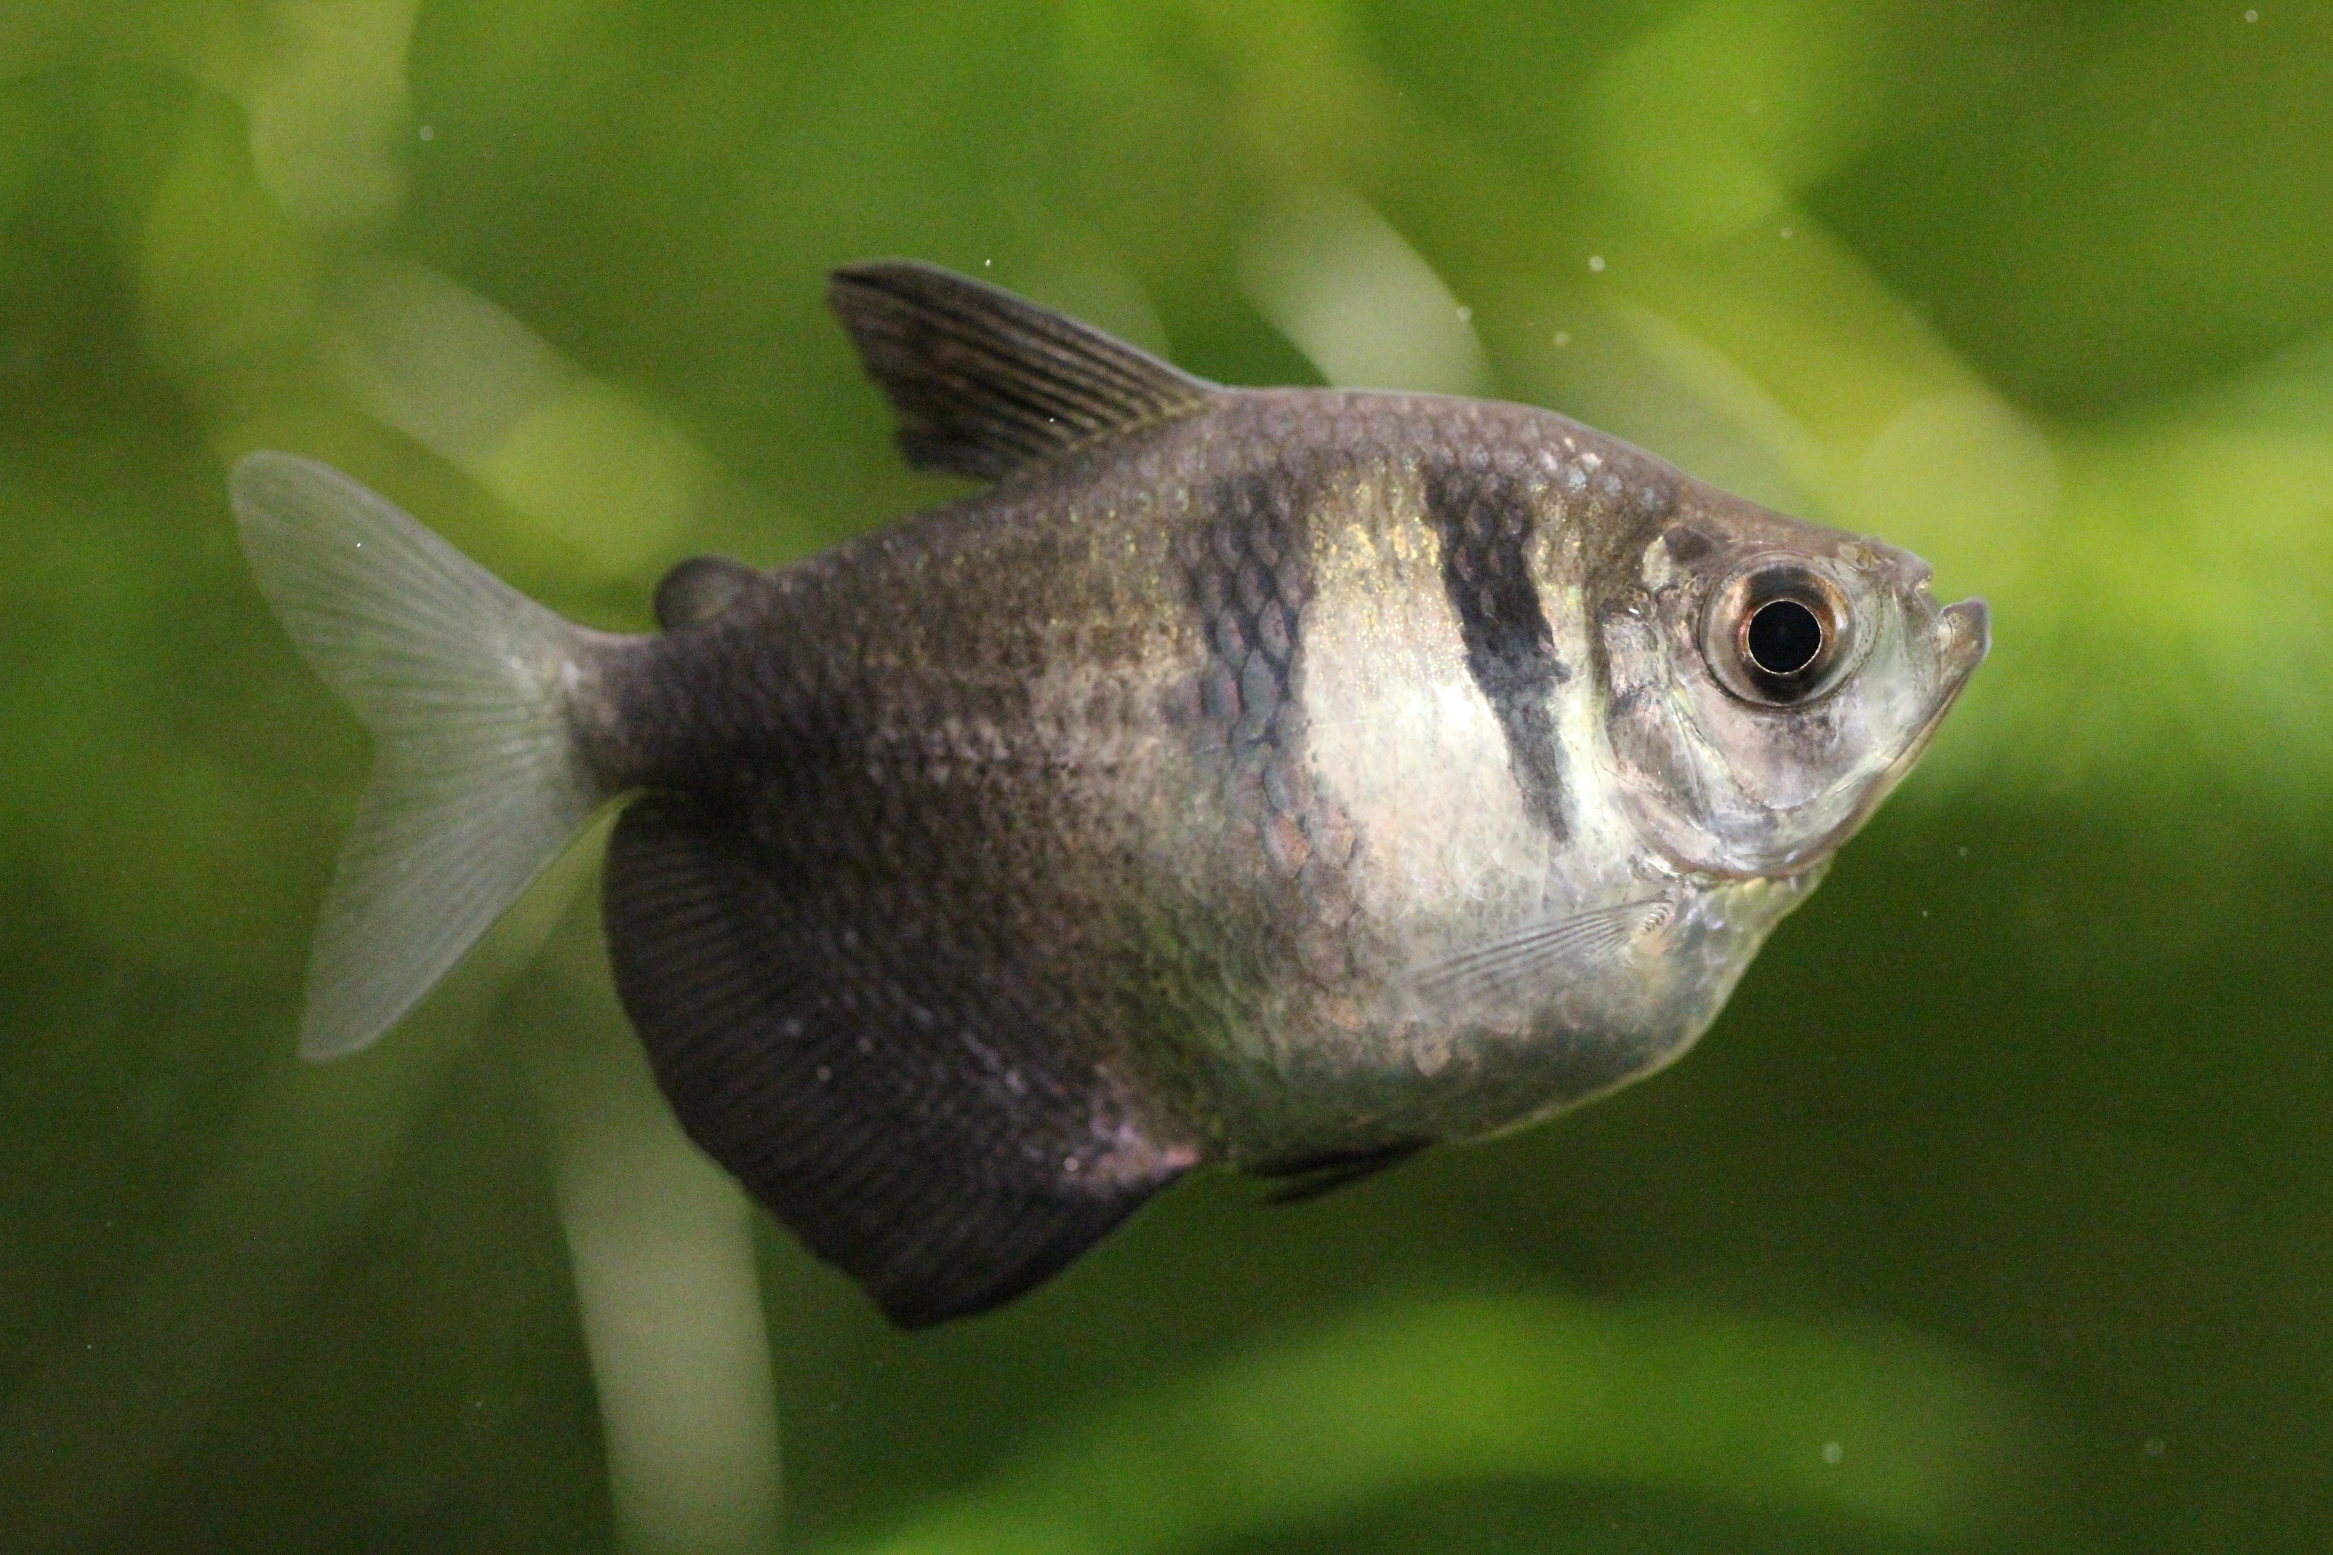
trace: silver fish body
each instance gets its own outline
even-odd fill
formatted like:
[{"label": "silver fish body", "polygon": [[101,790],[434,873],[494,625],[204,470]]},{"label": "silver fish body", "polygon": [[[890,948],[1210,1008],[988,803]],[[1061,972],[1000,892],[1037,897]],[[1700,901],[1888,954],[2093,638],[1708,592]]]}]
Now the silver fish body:
[{"label": "silver fish body", "polygon": [[[991,489],[774,573],[688,563],[659,592],[660,635],[612,638],[532,614],[496,640],[497,663],[518,667],[559,820],[624,797],[606,874],[607,935],[621,993],[682,1123],[785,1220],[910,1325],[985,1308],[1047,1277],[1181,1171],[1212,1160],[1325,1188],[1424,1146],[1526,1124],[1661,1068],[1707,1028],[1763,939],[1921,750],[1987,646],[1982,604],[1936,606],[1916,558],[1743,503],[1573,421],[1533,408],[1429,396],[1215,388],[1002,293],[916,265],[842,271],[834,295],[921,464],[994,478]],[[238,473],[239,510],[264,583],[352,487],[276,455]],[[356,1046],[394,1017],[353,952],[326,954],[336,922],[394,941],[348,871],[320,938],[309,1045]],[[295,607],[330,586],[269,589],[325,673],[337,672]]]}]

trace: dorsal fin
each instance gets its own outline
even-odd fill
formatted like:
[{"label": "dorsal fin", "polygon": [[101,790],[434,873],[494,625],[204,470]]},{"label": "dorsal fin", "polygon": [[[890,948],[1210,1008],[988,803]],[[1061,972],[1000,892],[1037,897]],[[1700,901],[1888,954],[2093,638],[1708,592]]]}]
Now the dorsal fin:
[{"label": "dorsal fin", "polygon": [[830,277],[829,303],[851,335],[869,374],[890,399],[899,416],[899,442],[917,469],[993,479],[1066,450],[1191,413],[1207,405],[1217,388],[1113,337],[979,281],[918,261],[878,261],[843,267]]}]

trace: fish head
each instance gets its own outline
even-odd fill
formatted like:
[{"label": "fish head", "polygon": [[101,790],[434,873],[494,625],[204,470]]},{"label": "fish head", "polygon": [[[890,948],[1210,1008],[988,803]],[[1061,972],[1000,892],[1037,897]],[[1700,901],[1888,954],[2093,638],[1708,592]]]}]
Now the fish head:
[{"label": "fish head", "polygon": [[1620,806],[1644,843],[1680,870],[1734,878],[1794,876],[1825,864],[1915,762],[1989,647],[1989,615],[1981,598],[1941,606],[1930,593],[1931,568],[1916,556],[1884,543],[1797,521],[1713,491],[1688,489],[1670,512],[1608,561],[1606,595],[1592,604],[1607,693],[1607,730]]}]

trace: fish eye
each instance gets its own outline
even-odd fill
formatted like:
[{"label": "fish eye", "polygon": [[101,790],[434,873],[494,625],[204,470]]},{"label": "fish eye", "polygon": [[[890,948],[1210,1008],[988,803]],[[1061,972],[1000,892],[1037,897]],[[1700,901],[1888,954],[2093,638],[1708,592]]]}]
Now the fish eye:
[{"label": "fish eye", "polygon": [[1768,675],[1783,676],[1800,672],[1820,654],[1825,642],[1824,627],[1813,611],[1795,599],[1777,598],[1757,608],[1749,617],[1744,633],[1744,647],[1750,663]]},{"label": "fish eye", "polygon": [[1734,696],[1764,706],[1791,706],[1809,702],[1836,688],[1849,664],[1853,616],[1838,586],[1819,572],[1794,562],[1765,560],[1741,569],[1712,596],[1704,634],[1704,652],[1718,681]]}]

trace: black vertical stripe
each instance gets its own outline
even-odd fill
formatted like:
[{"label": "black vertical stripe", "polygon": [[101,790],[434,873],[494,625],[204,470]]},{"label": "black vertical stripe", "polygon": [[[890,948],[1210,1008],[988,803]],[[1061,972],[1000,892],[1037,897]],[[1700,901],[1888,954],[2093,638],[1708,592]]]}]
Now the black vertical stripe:
[{"label": "black vertical stripe", "polygon": [[1561,754],[1554,722],[1553,693],[1570,673],[1555,656],[1552,631],[1527,562],[1536,516],[1529,492],[1520,480],[1493,470],[1446,467],[1428,470],[1425,481],[1426,518],[1439,537],[1444,586],[1460,624],[1469,672],[1493,710],[1507,745],[1511,768],[1530,815],[1559,843],[1568,836]]}]

